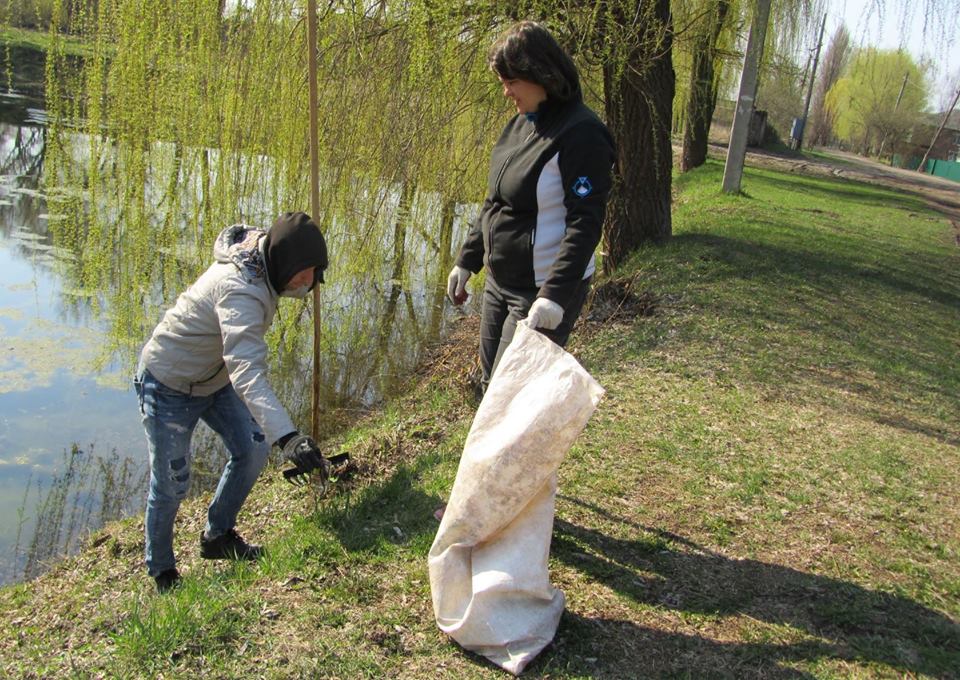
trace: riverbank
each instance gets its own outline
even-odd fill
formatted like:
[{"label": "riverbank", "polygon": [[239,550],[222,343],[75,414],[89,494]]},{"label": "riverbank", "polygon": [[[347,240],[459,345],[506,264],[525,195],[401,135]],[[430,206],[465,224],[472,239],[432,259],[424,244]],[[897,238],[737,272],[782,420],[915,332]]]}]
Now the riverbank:
[{"label": "riverbank", "polygon": [[[675,238],[665,247],[642,250],[599,294],[570,348],[608,393],[561,469],[550,577],[567,595],[567,608],[555,641],[529,669],[529,676],[568,677],[706,676],[821,677],[951,676],[960,665],[960,361],[960,254],[950,222],[913,195],[843,179],[750,168],[740,198],[719,194],[722,165],[714,161],[676,181]],[[352,677],[502,677],[502,673],[451,644],[433,624],[425,556],[438,526],[431,515],[450,489],[473,410],[469,378],[476,346],[476,319],[466,318],[395,400],[324,446],[351,450],[359,470],[324,500],[283,483],[275,467],[266,472],[239,521],[246,537],[266,543],[270,555],[258,565],[209,564],[196,556],[204,505],[191,501],[181,511],[177,539],[185,587],[159,598],[142,570],[142,530],[139,518],[113,524],[92,537],[89,547],[34,581],[0,590],[0,669],[9,677],[85,676]]]},{"label": "riverbank", "polygon": [[[24,29],[0,25],[0,47],[23,48],[46,52],[50,50],[54,41],[49,32]],[[60,43],[66,55],[81,57],[87,57],[92,55],[93,49],[86,41],[69,36],[59,34],[56,38]]]}]

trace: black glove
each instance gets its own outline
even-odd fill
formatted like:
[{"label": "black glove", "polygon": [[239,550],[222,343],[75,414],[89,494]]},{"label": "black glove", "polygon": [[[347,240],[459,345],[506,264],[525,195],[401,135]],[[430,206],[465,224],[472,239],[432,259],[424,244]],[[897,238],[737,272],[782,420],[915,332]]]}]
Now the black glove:
[{"label": "black glove", "polygon": [[324,458],[313,439],[306,435],[296,433],[291,436],[282,437],[282,454],[285,461],[291,463],[294,467],[283,471],[284,477],[290,482],[297,485],[306,484],[311,473],[318,470],[324,484],[329,476],[329,462]]}]

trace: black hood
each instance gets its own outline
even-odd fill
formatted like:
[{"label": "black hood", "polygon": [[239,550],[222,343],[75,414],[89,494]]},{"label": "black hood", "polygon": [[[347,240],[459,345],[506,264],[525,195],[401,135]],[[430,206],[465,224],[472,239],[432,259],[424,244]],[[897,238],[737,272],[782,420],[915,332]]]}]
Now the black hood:
[{"label": "black hood", "polygon": [[326,244],[318,226],[314,223],[310,216],[303,212],[288,212],[281,215],[275,222],[265,237],[264,249],[268,275],[271,285],[277,293],[281,292],[293,276],[304,269],[316,266],[315,283],[324,281],[323,272],[328,265],[328,256]]}]

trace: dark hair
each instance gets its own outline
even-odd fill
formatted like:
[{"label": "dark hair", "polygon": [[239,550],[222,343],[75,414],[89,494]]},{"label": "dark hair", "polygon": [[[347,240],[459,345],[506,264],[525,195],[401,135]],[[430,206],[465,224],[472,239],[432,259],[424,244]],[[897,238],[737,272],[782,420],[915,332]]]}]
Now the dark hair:
[{"label": "dark hair", "polygon": [[523,21],[510,28],[491,48],[488,57],[489,66],[503,79],[519,79],[533,82],[543,87],[546,91],[548,99],[565,102],[582,98],[577,68],[569,55],[557,42],[550,32],[539,24],[531,21]]}]

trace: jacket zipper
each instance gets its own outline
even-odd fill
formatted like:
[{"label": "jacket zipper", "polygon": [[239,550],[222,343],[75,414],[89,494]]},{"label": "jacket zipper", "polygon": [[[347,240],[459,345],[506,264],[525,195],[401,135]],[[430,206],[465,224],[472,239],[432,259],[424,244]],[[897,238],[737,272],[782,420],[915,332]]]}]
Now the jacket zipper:
[{"label": "jacket zipper", "polygon": [[[495,185],[496,196],[500,196],[500,183],[506,168],[510,162],[519,152],[536,134],[536,128],[534,128],[523,141],[504,161],[498,173]],[[492,256],[493,248],[493,240],[494,224],[491,223],[488,233],[489,242],[487,252]]]}]

